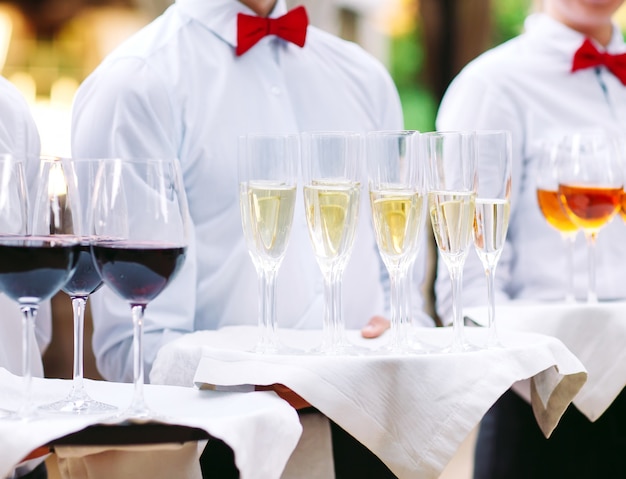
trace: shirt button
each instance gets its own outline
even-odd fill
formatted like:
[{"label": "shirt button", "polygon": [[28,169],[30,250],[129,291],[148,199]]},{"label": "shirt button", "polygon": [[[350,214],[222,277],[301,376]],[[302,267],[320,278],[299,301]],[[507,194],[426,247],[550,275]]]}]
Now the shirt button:
[{"label": "shirt button", "polygon": [[270,90],[273,95],[278,96],[281,94],[281,89],[277,86],[272,86]]}]

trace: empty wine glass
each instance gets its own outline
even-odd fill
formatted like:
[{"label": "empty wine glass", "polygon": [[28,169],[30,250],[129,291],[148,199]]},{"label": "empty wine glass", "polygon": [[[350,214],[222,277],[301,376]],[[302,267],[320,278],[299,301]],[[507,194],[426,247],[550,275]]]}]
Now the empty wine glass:
[{"label": "empty wine glass", "polygon": [[[47,184],[39,183],[36,198],[45,198],[43,203],[34,202],[35,208],[30,208],[21,161],[5,155],[0,158],[0,289],[10,298],[18,303],[22,314],[23,324],[22,352],[23,356],[24,397],[20,409],[10,417],[21,418],[36,417],[36,409],[30,394],[32,380],[31,361],[31,340],[34,336],[34,325],[40,303],[51,298],[66,282],[75,267],[78,254],[78,240],[71,235],[57,235],[53,233],[61,226],[63,219],[59,213],[63,209],[66,202],[72,200],[59,190],[49,189]],[[56,159],[42,159],[41,163],[42,167],[52,162],[56,164]]]},{"label": "empty wine glass", "polygon": [[472,239],[477,183],[475,136],[473,132],[450,131],[451,132],[432,132],[424,134],[425,146],[429,162],[429,182],[428,205],[432,227],[438,249],[450,275],[452,287],[453,342],[445,351],[458,352],[476,349],[465,338],[462,307],[462,281],[463,269]]},{"label": "empty wine glass", "polygon": [[573,223],[583,230],[588,244],[588,283],[587,302],[592,303],[597,302],[595,261],[595,245],[600,229],[614,217],[621,205],[621,198],[623,190],[623,176],[620,156],[615,139],[604,131],[594,130],[569,134],[560,139],[557,149],[557,162],[559,166],[559,199]]},{"label": "empty wine glass", "polygon": [[259,283],[259,306],[258,319],[261,335],[255,349],[259,353],[279,353],[293,352],[290,348],[280,344],[277,335],[277,321],[275,307],[276,276],[285,254],[289,240],[295,208],[300,146],[298,135],[288,134],[250,134],[239,138],[239,178],[242,225],[249,253],[257,272]]},{"label": "empty wine glass", "polygon": [[361,175],[360,164],[362,156],[363,138],[361,134],[352,132],[307,132],[302,134],[302,167],[305,213],[310,239],[316,259],[324,278],[325,288],[325,310],[323,328],[323,341],[319,352],[326,354],[355,354],[361,350],[349,343],[346,338],[344,321],[342,312],[341,289],[342,276],[353,249],[357,223],[361,191]]},{"label": "empty wine glass", "polygon": [[96,239],[92,246],[96,268],[106,286],[130,304],[133,325],[134,393],[130,407],[120,416],[135,419],[150,419],[156,417],[145,403],[144,392],[143,331],[145,309],[172,281],[183,264],[187,250],[189,238],[189,212],[178,159],[107,159],[101,161],[95,183],[92,207],[91,230]]},{"label": "empty wine glass", "polygon": [[419,149],[419,133],[414,131],[378,131],[367,133],[367,161],[371,210],[378,249],[390,276],[391,317],[390,340],[385,349],[393,353],[403,353],[424,351],[423,346],[409,338],[409,328],[411,324],[409,294],[410,270],[417,256],[424,218],[425,174]]},{"label": "empty wine glass", "polygon": [[574,284],[574,255],[575,243],[579,228],[572,221],[560,201],[558,195],[558,175],[557,152],[554,142],[547,141],[539,145],[539,162],[537,174],[537,199],[540,210],[549,225],[560,233],[566,252],[566,268],[565,273],[567,280],[567,287],[564,301],[571,302],[575,301]]},{"label": "empty wine glass", "polygon": [[[100,161],[93,159],[65,159],[42,159],[39,177],[39,183],[44,186],[39,191],[40,195],[35,200],[36,211],[44,211],[55,215],[58,219],[51,227],[51,233],[59,235],[75,235],[80,242],[76,268],[62,289],[71,299],[73,314],[74,349],[73,356],[73,376],[71,390],[65,398],[50,404],[42,405],[40,409],[50,412],[85,414],[105,413],[115,410],[114,406],[91,399],[85,388],[83,373],[84,316],[88,297],[102,285],[102,281],[96,269],[92,258],[91,247],[94,238],[88,229],[88,218],[91,211],[90,201]],[[64,202],[59,203],[58,209],[50,208],[48,196],[50,191],[57,191],[60,198],[67,198]],[[76,201],[67,201],[72,195],[76,195]]]},{"label": "empty wine glass", "polygon": [[511,136],[509,131],[490,131],[484,130],[475,132],[476,160],[478,183],[475,205],[475,212],[473,233],[475,249],[485,271],[487,281],[488,303],[488,331],[487,348],[502,347],[497,334],[495,315],[495,276],[497,265],[503,249],[508,229],[510,208],[512,153]]}]

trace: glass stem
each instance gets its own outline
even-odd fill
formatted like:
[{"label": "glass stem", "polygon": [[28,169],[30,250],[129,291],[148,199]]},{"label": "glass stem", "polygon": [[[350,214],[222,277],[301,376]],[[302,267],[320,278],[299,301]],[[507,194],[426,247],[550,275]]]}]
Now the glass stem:
[{"label": "glass stem", "polygon": [[336,268],[332,268],[325,276],[325,307],[324,330],[324,343],[323,347],[327,353],[339,353],[342,345],[344,328],[343,318],[341,308],[341,272],[336,270]]},{"label": "glass stem", "polygon": [[278,349],[277,336],[277,325],[275,307],[275,281],[277,273],[277,269],[269,269],[265,270],[261,270],[259,276],[259,325],[261,334],[261,338],[259,346],[260,352],[274,352]]},{"label": "glass stem", "polygon": [[134,393],[130,408],[131,414],[135,416],[147,415],[147,410],[144,397],[144,373],[143,350],[143,329],[145,305],[136,304],[131,306],[131,310],[133,322],[133,355],[134,377]]},{"label": "glass stem", "polygon": [[84,317],[87,299],[86,297],[79,296],[71,298],[73,312],[74,330],[74,344],[73,371],[72,396],[80,395],[84,389],[84,373],[83,369],[84,365],[83,361],[84,355],[83,351],[84,341]]},{"label": "glass stem", "polygon": [[449,268],[450,278],[451,276],[452,293],[453,335],[453,341],[451,347],[451,351],[454,352],[462,351],[466,345],[464,330],[462,303],[462,278],[463,270],[462,266],[458,266],[454,265]]},{"label": "glass stem", "polygon": [[390,271],[390,291],[391,313],[390,334],[391,332],[390,347],[391,350],[399,351],[405,348],[406,344],[406,336],[405,332],[406,328],[407,314],[405,301],[406,295],[406,272],[401,268],[397,268],[393,271]]},{"label": "glass stem", "polygon": [[495,278],[496,266],[495,264],[485,268],[487,282],[488,312],[488,336],[487,345],[488,347],[497,345],[499,341],[497,333],[495,315],[495,298],[494,294],[495,290]]},{"label": "glass stem", "polygon": [[598,300],[596,290],[595,252],[596,234],[595,232],[591,232],[586,235],[587,242],[588,248],[588,286],[587,303],[597,303]]},{"label": "glass stem", "polygon": [[574,258],[575,248],[576,234],[568,234],[563,236],[564,241],[566,245],[567,255],[566,261],[567,263],[567,289],[565,299],[566,302],[575,302],[574,283]]},{"label": "glass stem", "polygon": [[34,325],[38,310],[37,304],[21,304],[20,307],[22,314],[22,369],[24,397],[19,413],[21,417],[28,417],[33,413],[34,407],[31,397],[32,379],[32,367],[31,338],[34,338]]}]

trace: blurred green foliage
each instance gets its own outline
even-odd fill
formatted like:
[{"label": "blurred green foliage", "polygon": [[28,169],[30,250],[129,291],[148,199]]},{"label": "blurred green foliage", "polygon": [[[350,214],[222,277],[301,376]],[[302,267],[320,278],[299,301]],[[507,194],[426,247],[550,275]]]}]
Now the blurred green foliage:
[{"label": "blurred green foliage", "polygon": [[[403,108],[406,129],[425,131],[433,131],[437,105],[435,100],[425,84],[423,73],[425,52],[421,36],[421,25],[419,20],[410,32],[392,38],[392,42],[389,69],[398,89]],[[493,25],[492,32],[492,45],[497,45],[521,33],[524,19],[530,10],[532,0],[491,0]]]}]

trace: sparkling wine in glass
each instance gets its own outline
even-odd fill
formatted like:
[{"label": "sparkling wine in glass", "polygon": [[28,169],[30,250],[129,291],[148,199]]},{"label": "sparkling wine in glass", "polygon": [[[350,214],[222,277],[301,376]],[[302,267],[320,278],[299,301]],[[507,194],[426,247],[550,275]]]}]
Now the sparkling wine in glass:
[{"label": "sparkling wine in glass", "polygon": [[319,353],[334,355],[359,353],[359,349],[347,341],[342,310],[341,292],[342,276],[351,254],[355,237],[361,192],[361,179],[360,162],[362,157],[363,139],[362,134],[351,132],[306,132],[301,135],[302,145],[302,169],[305,213],[310,239],[316,259],[324,278],[325,288],[325,309],[323,327],[323,340]]},{"label": "sparkling wine in glass", "polygon": [[260,330],[260,338],[254,351],[261,353],[285,353],[293,351],[281,344],[277,335],[277,320],[275,306],[276,277],[287,248],[291,231],[295,207],[300,147],[298,134],[249,134],[239,138],[239,172],[240,202],[242,225],[249,253],[256,270],[259,281],[259,306],[258,319]]},{"label": "sparkling wine in glass", "polygon": [[367,134],[367,163],[370,200],[373,222],[378,248],[390,277],[391,322],[389,343],[385,349],[392,353],[404,353],[424,351],[424,347],[409,338],[409,329],[411,324],[410,291],[410,271],[415,260],[419,249],[419,240],[424,223],[425,173],[420,152],[419,133],[414,131],[375,131]]},{"label": "sparkling wine in glass", "polygon": [[584,232],[588,247],[588,283],[587,302],[597,303],[595,254],[596,240],[600,230],[615,216],[621,206],[621,199],[624,186],[621,160],[617,141],[606,132],[598,130],[573,133],[565,136],[559,141],[557,149],[559,172],[559,198],[571,220]]},{"label": "sparkling wine in glass", "polygon": [[462,281],[463,269],[472,241],[472,233],[474,221],[477,183],[475,136],[473,132],[452,131],[448,132],[432,132],[424,134],[424,146],[428,154],[429,172],[428,206],[433,232],[439,253],[449,272],[452,284],[453,341],[447,352],[460,352],[476,349],[466,339],[464,331],[462,304]]},{"label": "sparkling wine in glass", "polygon": [[[88,226],[91,209],[90,202],[100,161],[93,159],[64,159],[42,159],[39,177],[39,181],[42,186],[36,199],[37,211],[48,212],[57,217],[56,221],[48,221],[51,225],[51,233],[58,235],[73,235],[79,240],[77,265],[62,289],[70,298],[73,312],[73,376],[71,390],[64,399],[40,407],[43,411],[50,412],[85,414],[94,414],[112,412],[117,407],[97,401],[90,397],[85,388],[83,372],[84,358],[83,348],[84,342],[84,316],[89,295],[94,292],[103,284],[93,262],[91,248],[94,238],[89,231]],[[56,191],[61,199],[66,198],[56,208],[49,205],[50,191]],[[67,199],[73,196],[77,199],[74,202]]]},{"label": "sparkling wine in glass", "polygon": [[[47,185],[38,182],[36,196],[45,198],[45,210],[37,209],[37,202],[29,203],[21,161],[5,155],[0,157],[0,289],[10,298],[19,304],[22,315],[23,336],[22,340],[24,396],[20,409],[10,416],[16,418],[28,418],[37,416],[37,410],[31,398],[32,371],[31,366],[31,340],[34,336],[34,325],[40,303],[49,299],[61,289],[75,268],[77,258],[78,240],[71,235],[57,235],[53,233],[63,221],[58,213],[70,199],[56,190],[48,190]],[[49,161],[57,160],[41,159],[42,168]]]},{"label": "sparkling wine in glass", "polygon": [[571,302],[575,301],[574,282],[574,255],[575,243],[579,228],[570,218],[560,200],[558,193],[558,175],[557,152],[554,142],[543,142],[539,147],[539,161],[537,177],[537,199],[540,211],[549,225],[559,232],[565,245],[567,266],[565,271],[567,278],[567,288],[564,301]]},{"label": "sparkling wine in glass", "polygon": [[485,271],[487,281],[488,305],[488,331],[487,348],[501,347],[496,328],[495,307],[495,273],[504,245],[508,229],[510,209],[512,155],[511,135],[509,131],[480,130],[475,132],[476,158],[476,164],[478,179],[478,185],[475,203],[475,212],[473,233],[475,249]]},{"label": "sparkling wine in glass", "polygon": [[150,409],[144,400],[144,387],[143,334],[145,309],[171,282],[184,263],[189,239],[189,212],[178,159],[106,159],[101,161],[95,183],[92,207],[91,231],[95,238],[91,246],[96,268],[105,285],[129,304],[133,323],[134,394],[129,408],[120,415],[125,418],[148,420],[157,417]]}]

